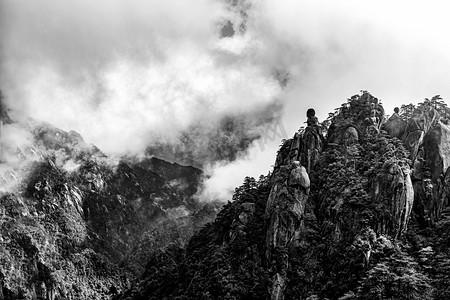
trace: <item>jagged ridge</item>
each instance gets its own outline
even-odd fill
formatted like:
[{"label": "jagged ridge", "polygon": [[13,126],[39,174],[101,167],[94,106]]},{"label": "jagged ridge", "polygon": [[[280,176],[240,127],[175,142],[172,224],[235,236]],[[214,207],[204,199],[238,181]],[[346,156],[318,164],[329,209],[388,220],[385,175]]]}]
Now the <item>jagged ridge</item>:
[{"label": "jagged ridge", "polygon": [[0,179],[7,190],[0,193],[0,299],[102,299],[118,292],[143,271],[142,261],[147,259],[151,252],[172,243],[183,245],[193,233],[214,216],[220,204],[212,203],[205,207],[195,197],[203,176],[202,170],[174,164],[152,157],[141,159],[123,158],[118,162],[113,161],[94,146],[86,144],[81,136],[74,131],[66,132],[46,124],[21,124],[9,119],[4,130],[15,130],[28,139],[24,145],[2,144],[3,159]]},{"label": "jagged ridge", "polygon": [[[330,127],[321,127],[311,110],[307,113],[308,127],[280,145],[273,172],[257,181],[248,177],[242,186],[236,190],[234,201],[225,206],[214,222],[193,237],[186,248],[170,248],[155,254],[147,265],[145,274],[135,287],[121,295],[118,299],[306,299],[445,299],[450,294],[447,284],[448,264],[448,218],[447,149],[447,125],[448,111],[444,105],[438,106],[435,98],[427,100],[411,113],[406,114],[405,109],[387,119],[380,101],[367,92],[351,97],[329,120]],[[394,122],[405,122],[404,128],[395,134],[392,130]],[[327,133],[324,139],[322,131]]]}]

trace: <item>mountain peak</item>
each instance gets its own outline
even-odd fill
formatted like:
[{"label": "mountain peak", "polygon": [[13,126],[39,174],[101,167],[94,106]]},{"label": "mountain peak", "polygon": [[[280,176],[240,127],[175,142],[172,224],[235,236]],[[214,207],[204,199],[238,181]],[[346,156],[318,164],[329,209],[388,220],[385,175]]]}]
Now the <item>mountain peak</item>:
[{"label": "mountain peak", "polygon": [[[320,124],[315,117],[314,108],[306,112],[307,127],[299,130],[292,138],[284,140],[277,154],[273,171],[259,180],[246,178],[242,186],[236,189],[233,201],[224,206],[214,223],[206,226],[193,237],[186,248],[178,248],[177,255],[166,252],[152,256],[145,274],[134,288],[123,293],[118,299],[162,298],[215,299],[227,297],[237,299],[374,299],[376,292],[395,299],[442,299],[442,295],[448,295],[448,289],[443,285],[447,267],[436,267],[438,261],[449,261],[447,239],[438,238],[440,232],[448,229],[448,177],[450,173],[447,162],[450,156],[446,151],[449,128],[444,122],[449,108],[419,104],[410,115],[405,107],[388,118],[380,101],[365,90],[351,98]],[[394,126],[400,119],[404,125],[400,130]],[[403,283],[398,289],[391,289],[397,282]]]}]

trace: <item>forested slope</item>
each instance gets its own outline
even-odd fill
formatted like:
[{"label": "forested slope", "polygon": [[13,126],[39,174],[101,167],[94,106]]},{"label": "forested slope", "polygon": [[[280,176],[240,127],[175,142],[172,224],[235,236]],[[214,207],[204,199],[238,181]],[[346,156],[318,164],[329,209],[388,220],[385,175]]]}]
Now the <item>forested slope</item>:
[{"label": "forested slope", "polygon": [[142,158],[126,157],[115,159],[107,156],[94,146],[86,143],[80,135],[73,131],[67,132],[46,124],[33,122],[27,123],[17,122],[7,116],[3,116],[4,123],[3,130],[15,133],[6,136],[21,137],[13,141],[2,141],[0,160],[0,299],[106,299],[128,286],[130,282],[144,271],[143,261],[147,260],[153,251],[172,243],[183,245],[204,224],[213,218],[221,204],[213,202],[206,206],[195,197],[202,182],[203,172],[196,168],[167,162],[151,156]]},{"label": "forested slope", "polygon": [[386,299],[446,299],[450,297],[449,279],[450,263],[449,251],[450,213],[449,203],[450,191],[448,109],[438,96],[424,101],[417,106],[404,105],[388,118],[380,101],[367,91],[352,97],[330,116],[326,122],[318,123],[314,110],[307,110],[307,127],[281,143],[272,172],[256,180],[248,177],[236,191],[232,201],[225,205],[213,223],[208,224],[183,247],[173,245],[154,254],[148,262],[143,277],[115,299]]}]

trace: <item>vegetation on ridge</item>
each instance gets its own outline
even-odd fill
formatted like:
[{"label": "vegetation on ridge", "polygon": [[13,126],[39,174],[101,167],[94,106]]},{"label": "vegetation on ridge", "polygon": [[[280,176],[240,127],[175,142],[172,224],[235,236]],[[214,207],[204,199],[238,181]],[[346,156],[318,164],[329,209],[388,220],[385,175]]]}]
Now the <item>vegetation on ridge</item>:
[{"label": "vegetation on ridge", "polygon": [[[406,228],[403,222],[405,218],[402,203],[393,201],[397,189],[387,180],[396,180],[398,174],[408,174],[412,165],[409,152],[400,139],[391,137],[382,130],[379,135],[373,133],[366,122],[377,99],[368,93],[364,92],[351,98],[334,114],[330,115],[328,133],[343,136],[343,132],[350,126],[356,126],[358,134],[358,142],[338,145],[328,139],[329,144],[321,154],[318,162],[311,170],[311,190],[304,217],[300,243],[277,250],[275,255],[288,256],[287,287],[284,294],[285,299],[445,299],[449,296],[448,279],[450,261],[448,244],[449,220],[450,214],[445,211],[435,226],[419,229],[416,209]],[[233,201],[224,206],[214,222],[205,226],[198,234],[193,236],[187,247],[170,247],[154,253],[146,268],[146,273],[134,287],[121,295],[116,299],[265,299],[268,295],[271,271],[264,260],[266,231],[268,224],[264,211],[269,192],[274,182],[287,180],[287,175],[269,175],[257,181],[251,178],[246,178],[243,185],[237,188]],[[415,107],[410,106],[413,112],[427,107],[438,108],[444,112],[449,112],[447,106],[436,97]],[[240,223],[236,221],[249,204],[255,204],[255,210],[247,223]],[[287,139],[279,150],[288,156]],[[407,115],[403,106],[401,118],[410,118],[415,115]],[[386,191],[376,190],[377,184]],[[442,117],[443,123],[447,117],[443,112]]]}]

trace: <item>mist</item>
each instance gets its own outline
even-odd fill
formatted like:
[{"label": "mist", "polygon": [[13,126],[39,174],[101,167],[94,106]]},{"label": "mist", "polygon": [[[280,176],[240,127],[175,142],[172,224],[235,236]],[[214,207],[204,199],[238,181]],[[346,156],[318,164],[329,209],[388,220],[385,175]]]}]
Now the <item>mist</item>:
[{"label": "mist", "polygon": [[[362,90],[367,90],[382,101],[387,114],[392,114],[394,108],[403,104],[416,103],[440,94],[449,105],[450,87],[448,80],[450,76],[450,41],[444,37],[449,35],[450,22],[446,15],[449,7],[441,1],[430,1],[425,3],[420,1],[364,1],[350,0],[338,1],[286,0],[282,1],[267,0],[252,2],[253,6],[249,13],[249,32],[255,37],[252,41],[261,63],[279,68],[289,75],[289,81],[282,94],[283,113],[280,119],[289,138],[306,122],[306,109],[313,107],[320,121],[325,120],[328,115],[354,94],[358,94]],[[280,141],[270,141],[262,151],[258,143],[254,143],[247,160],[242,160],[231,165],[218,166],[214,171],[215,176],[210,180],[210,192],[220,185],[220,190],[230,192],[243,181],[243,176],[233,181],[229,180],[237,170],[256,178],[261,174],[266,174],[273,164]]]},{"label": "mist", "polygon": [[[388,114],[397,106],[441,94],[446,101],[450,94],[446,78],[450,77],[450,43],[446,38],[449,26],[443,4],[438,1],[429,1],[426,5],[416,1],[368,1],[344,0],[339,2],[302,0],[226,1],[200,0],[134,1],[68,1],[46,0],[40,1],[6,0],[1,2],[0,87],[4,92],[8,107],[22,116],[46,121],[65,130],[75,130],[109,155],[134,155],[151,154],[175,161],[190,163],[206,169],[211,177],[205,183],[205,195],[226,200],[247,175],[257,177],[270,171],[281,138],[290,137],[306,120],[306,110],[312,106],[321,120],[348,98],[362,90],[368,90],[381,99]],[[266,126],[281,122],[287,135],[262,143]],[[232,24],[225,35],[223,29],[226,24]]]}]

